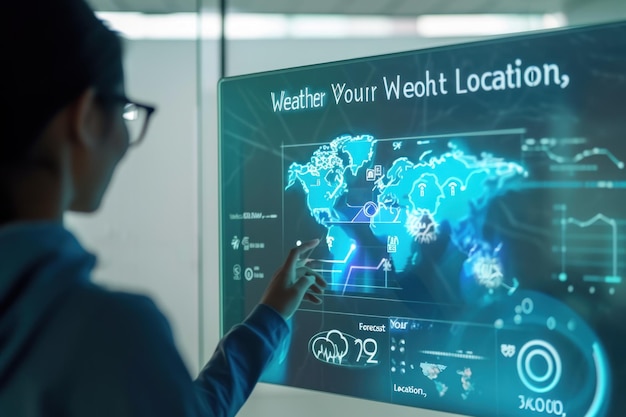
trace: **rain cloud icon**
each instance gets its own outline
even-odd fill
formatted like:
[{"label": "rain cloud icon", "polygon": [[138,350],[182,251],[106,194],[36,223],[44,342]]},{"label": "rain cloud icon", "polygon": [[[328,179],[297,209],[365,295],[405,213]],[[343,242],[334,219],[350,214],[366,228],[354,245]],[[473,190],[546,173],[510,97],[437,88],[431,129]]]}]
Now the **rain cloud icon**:
[{"label": "rain cloud icon", "polygon": [[337,330],[330,330],[327,332],[323,332],[316,335],[311,339],[310,344],[311,350],[316,359],[327,363],[340,365],[347,354],[349,347],[347,338],[343,333]]}]

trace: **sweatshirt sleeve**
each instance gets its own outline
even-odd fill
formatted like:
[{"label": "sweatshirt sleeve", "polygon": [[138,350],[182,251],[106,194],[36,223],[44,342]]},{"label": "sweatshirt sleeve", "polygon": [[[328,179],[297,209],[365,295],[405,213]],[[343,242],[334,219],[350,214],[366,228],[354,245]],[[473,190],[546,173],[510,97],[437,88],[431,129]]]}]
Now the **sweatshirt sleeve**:
[{"label": "sweatshirt sleeve", "polygon": [[232,328],[219,343],[212,357],[201,372],[195,382],[198,395],[203,406],[210,410],[203,415],[213,415],[219,417],[232,417],[237,413],[250,394],[266,366],[270,362],[279,346],[289,333],[289,328],[283,318],[271,308],[265,305],[258,305],[244,322]]},{"label": "sweatshirt sleeve", "polygon": [[134,297],[114,300],[93,317],[82,334],[81,350],[73,355],[68,381],[69,409],[63,414],[72,417],[86,416],[95,417],[115,416],[120,417],[233,417],[248,397],[266,365],[271,359],[276,349],[290,330],[280,315],[267,306],[258,306],[244,322],[231,330],[220,342],[212,358],[204,368],[194,383],[176,348],[168,322],[152,301],[145,297]]}]

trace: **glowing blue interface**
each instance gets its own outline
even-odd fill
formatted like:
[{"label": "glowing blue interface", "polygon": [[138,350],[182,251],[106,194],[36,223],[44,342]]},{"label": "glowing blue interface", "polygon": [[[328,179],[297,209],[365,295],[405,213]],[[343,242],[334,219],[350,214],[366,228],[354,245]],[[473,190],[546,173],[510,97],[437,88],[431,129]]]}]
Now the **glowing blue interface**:
[{"label": "glowing blue interface", "polygon": [[264,381],[470,416],[530,416],[611,417],[624,415],[626,384],[626,283],[626,22],[326,64],[224,79],[220,85],[220,137],[222,325],[225,331],[248,315],[291,246],[318,237],[322,243],[309,255],[309,265],[329,281],[322,305],[303,304],[290,323],[293,333],[264,376]]}]

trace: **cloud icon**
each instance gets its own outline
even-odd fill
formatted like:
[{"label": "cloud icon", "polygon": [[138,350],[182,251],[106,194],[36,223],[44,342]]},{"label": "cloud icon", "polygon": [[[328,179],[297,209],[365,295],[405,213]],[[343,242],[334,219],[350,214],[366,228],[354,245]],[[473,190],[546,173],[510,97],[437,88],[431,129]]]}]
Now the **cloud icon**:
[{"label": "cloud icon", "polygon": [[330,330],[330,331],[317,334],[311,340],[310,344],[312,352],[315,358],[323,362],[334,364],[341,364],[344,358],[348,353],[349,346],[347,338],[345,337],[343,333],[337,330]]}]

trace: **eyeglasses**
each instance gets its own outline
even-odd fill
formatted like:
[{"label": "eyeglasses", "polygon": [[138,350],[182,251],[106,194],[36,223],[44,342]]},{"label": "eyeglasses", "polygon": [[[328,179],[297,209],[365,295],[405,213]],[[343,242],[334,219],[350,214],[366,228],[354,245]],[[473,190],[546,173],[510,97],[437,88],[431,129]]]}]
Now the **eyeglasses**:
[{"label": "eyeglasses", "polygon": [[129,146],[136,146],[142,141],[145,136],[150,118],[156,109],[154,106],[135,102],[128,99],[124,98],[126,102],[123,111],[123,115],[129,134]]},{"label": "eyeglasses", "polygon": [[123,95],[105,95],[101,98],[124,103],[123,116],[129,135],[129,146],[136,146],[142,141],[145,136],[150,119],[156,108],[150,105],[133,101]]}]

